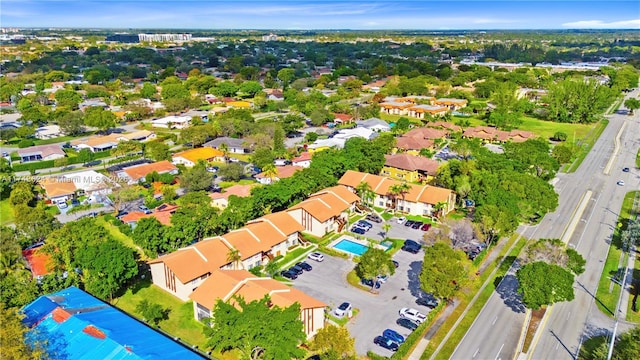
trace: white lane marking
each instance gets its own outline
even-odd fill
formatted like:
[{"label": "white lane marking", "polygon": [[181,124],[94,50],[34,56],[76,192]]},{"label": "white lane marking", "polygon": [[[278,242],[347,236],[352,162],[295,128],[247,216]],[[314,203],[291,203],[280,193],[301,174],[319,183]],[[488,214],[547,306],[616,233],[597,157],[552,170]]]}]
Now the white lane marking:
[{"label": "white lane marking", "polygon": [[493,325],[495,325],[496,321],[497,323],[498,316],[496,316],[493,321],[492,324]]},{"label": "white lane marking", "polygon": [[495,360],[498,360],[499,358],[500,353],[502,350],[504,346],[504,343],[503,343],[498,352],[496,355]]},{"label": "white lane marking", "polygon": [[571,313],[570,311],[567,315],[567,319],[566,317],[567,321],[570,317]]},{"label": "white lane marking", "polygon": [[479,348],[474,352],[473,357],[474,358],[475,358],[479,352],[480,348]]}]

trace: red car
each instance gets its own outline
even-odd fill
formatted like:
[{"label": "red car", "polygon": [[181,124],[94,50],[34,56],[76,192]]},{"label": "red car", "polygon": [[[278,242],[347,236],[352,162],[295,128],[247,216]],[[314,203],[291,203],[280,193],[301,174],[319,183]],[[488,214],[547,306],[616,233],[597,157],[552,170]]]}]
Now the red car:
[{"label": "red car", "polygon": [[430,223],[426,223],[422,225],[421,228],[422,231],[428,231],[430,229],[431,225]]}]

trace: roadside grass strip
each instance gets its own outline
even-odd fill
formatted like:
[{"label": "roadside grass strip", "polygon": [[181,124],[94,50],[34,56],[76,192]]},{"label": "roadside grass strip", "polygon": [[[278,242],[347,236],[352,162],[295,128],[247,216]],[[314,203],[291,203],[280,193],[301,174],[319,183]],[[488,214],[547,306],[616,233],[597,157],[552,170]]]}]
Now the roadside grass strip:
[{"label": "roadside grass strip", "polygon": [[614,314],[621,290],[620,284],[622,277],[621,269],[627,264],[628,259],[628,255],[622,251],[621,235],[621,231],[625,229],[629,219],[631,218],[631,211],[633,206],[633,202],[637,192],[628,192],[625,196],[617,223],[618,225],[614,231],[598,286],[596,294],[596,306],[606,315],[613,318]]},{"label": "roadside grass strip", "polygon": [[576,171],[584,160],[587,155],[610,121],[606,119],[602,119],[589,134],[587,134],[580,144],[580,150],[579,150],[575,160],[569,165],[565,165],[563,169],[566,173],[571,173]]},{"label": "roadside grass strip", "polygon": [[[507,240],[508,242],[502,249],[496,261],[487,267],[480,277],[468,287],[460,291],[458,298],[461,302],[430,341],[425,351],[419,359],[424,360],[431,358],[439,345],[443,342],[446,335],[454,325],[462,314],[485,281],[489,281],[467,313],[462,319],[441,348],[436,355],[435,359],[449,359],[457,347],[492,294],[500,280],[505,275],[520,252],[526,244],[526,240],[515,233]],[[500,263],[499,267],[496,272],[489,280],[491,274]]]}]

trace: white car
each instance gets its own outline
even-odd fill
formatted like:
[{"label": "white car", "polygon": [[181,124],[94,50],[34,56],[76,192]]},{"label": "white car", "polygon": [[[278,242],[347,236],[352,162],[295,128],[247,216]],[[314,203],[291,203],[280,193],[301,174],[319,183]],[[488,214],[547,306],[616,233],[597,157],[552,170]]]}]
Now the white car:
[{"label": "white car", "polygon": [[626,183],[622,180],[618,180],[620,181],[617,181],[617,185],[622,186],[626,185],[624,184]]},{"label": "white car", "polygon": [[59,202],[56,204],[59,209],[66,209],[68,206],[66,202]]},{"label": "white car", "polygon": [[419,324],[425,321],[427,316],[421,313],[417,310],[412,308],[402,308],[399,312],[399,316],[403,318],[406,318]]},{"label": "white car", "polygon": [[337,317],[342,317],[348,314],[352,309],[352,305],[348,302],[343,302],[341,305],[336,308],[334,312]]},{"label": "white car", "polygon": [[323,254],[317,252],[312,252],[314,253],[310,253],[308,256],[309,259],[319,262],[321,262],[325,259],[324,258]]},{"label": "white car", "polygon": [[401,217],[397,219],[398,224],[401,224],[405,222],[406,218],[405,217]]},{"label": "white car", "polygon": [[389,277],[386,275],[378,275],[376,279],[377,279],[378,282],[383,284],[387,281]]}]

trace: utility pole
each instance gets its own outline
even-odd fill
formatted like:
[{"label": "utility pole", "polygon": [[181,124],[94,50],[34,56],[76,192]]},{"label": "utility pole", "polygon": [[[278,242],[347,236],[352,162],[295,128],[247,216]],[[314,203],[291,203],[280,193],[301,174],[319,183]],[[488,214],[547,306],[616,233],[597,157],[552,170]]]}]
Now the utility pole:
[{"label": "utility pole", "polygon": [[[621,290],[618,301],[616,306],[615,315],[615,322],[610,342],[608,351],[607,360],[611,360],[614,346],[616,337],[617,330],[619,322],[619,316],[620,308],[622,300],[626,286],[626,281],[628,270],[628,261],[625,261],[624,270],[624,274],[622,280],[621,286]],[[629,253],[629,238],[626,238],[624,243],[622,244],[623,248],[623,252]]]}]

